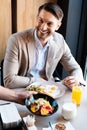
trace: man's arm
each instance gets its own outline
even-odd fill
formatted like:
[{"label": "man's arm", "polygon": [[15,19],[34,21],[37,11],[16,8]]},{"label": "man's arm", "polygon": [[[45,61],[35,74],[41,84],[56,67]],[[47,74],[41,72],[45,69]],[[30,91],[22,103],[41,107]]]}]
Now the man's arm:
[{"label": "man's arm", "polygon": [[83,74],[82,70],[80,66],[76,61],[72,54],[71,53],[70,49],[68,47],[66,43],[65,46],[65,52],[61,60],[61,63],[69,76],[68,76],[63,80],[64,84],[71,88],[76,85],[79,85],[80,83],[84,85],[85,85],[85,80],[84,82]]},{"label": "man's arm", "polygon": [[[26,48],[23,43],[23,46],[22,43],[23,41],[24,43],[23,39],[21,43],[21,38],[20,38],[16,36],[16,38],[13,34],[9,39],[8,44],[6,51],[6,52],[4,60],[3,71],[4,77],[3,75],[4,79],[4,83],[5,87],[13,88],[24,87],[28,86],[33,80],[34,79],[25,76],[27,69],[28,65],[27,65],[28,63],[28,59],[27,61],[28,55],[26,58],[27,52]],[[22,47],[25,47],[25,50],[23,50],[24,48]],[[20,68],[21,66],[21,70]],[[20,73],[22,74],[19,74]]]}]

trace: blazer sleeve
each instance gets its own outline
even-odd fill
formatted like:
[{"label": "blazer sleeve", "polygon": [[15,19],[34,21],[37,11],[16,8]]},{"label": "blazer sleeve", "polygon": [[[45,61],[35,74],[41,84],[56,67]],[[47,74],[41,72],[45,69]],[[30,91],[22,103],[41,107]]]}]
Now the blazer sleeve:
[{"label": "blazer sleeve", "polygon": [[33,79],[29,78],[30,77],[25,77],[24,74],[19,76],[18,73],[20,65],[21,60],[20,59],[19,57],[21,57],[20,54],[21,56],[21,51],[20,46],[17,40],[17,38],[16,38],[12,35],[11,35],[8,41],[8,43],[5,56],[4,60],[3,71],[4,83],[5,87],[11,88],[15,88],[24,87],[28,86]]},{"label": "blazer sleeve", "polygon": [[68,46],[65,41],[64,39],[64,52],[60,62],[61,62],[61,63],[66,71],[68,75],[70,75],[76,77],[79,82],[85,85],[85,82],[83,78],[83,74],[82,70],[80,66],[76,61],[71,52]]}]

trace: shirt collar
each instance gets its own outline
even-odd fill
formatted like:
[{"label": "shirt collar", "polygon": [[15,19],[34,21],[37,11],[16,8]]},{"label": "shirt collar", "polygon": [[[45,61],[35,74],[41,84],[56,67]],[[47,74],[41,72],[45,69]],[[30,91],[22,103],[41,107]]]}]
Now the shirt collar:
[{"label": "shirt collar", "polygon": [[43,47],[40,41],[37,36],[36,31],[36,29],[34,34],[36,42],[36,47],[37,49],[41,49],[49,47],[49,42],[48,40],[47,44]]}]

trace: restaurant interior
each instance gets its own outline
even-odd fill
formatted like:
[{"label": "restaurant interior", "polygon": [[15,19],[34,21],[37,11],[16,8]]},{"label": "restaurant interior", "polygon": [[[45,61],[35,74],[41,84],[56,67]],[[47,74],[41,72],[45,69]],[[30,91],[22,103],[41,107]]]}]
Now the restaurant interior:
[{"label": "restaurant interior", "polygon": [[[3,83],[3,62],[7,45],[8,39],[11,34],[22,31],[32,27],[35,27],[36,21],[36,16],[38,7],[42,4],[46,2],[54,2],[58,4],[62,9],[64,13],[64,17],[62,23],[62,25],[58,31],[60,33],[63,35],[67,43],[70,48],[72,53],[76,60],[78,62],[82,69],[85,81],[87,81],[87,0],[4,0],[0,0],[0,85],[4,86]],[[82,99],[84,99],[81,105],[78,105],[82,107],[78,107],[79,117],[77,116],[75,120],[71,120],[71,124],[77,129],[75,130],[83,130],[81,129],[87,130],[87,126],[85,124],[87,123],[85,123],[87,119],[82,119],[84,118],[84,114],[80,112],[82,112],[87,113],[87,109],[86,111],[87,105],[87,100],[86,91],[83,92],[85,93]],[[58,64],[54,73],[55,76],[59,76],[60,79],[63,79],[67,75],[65,71],[61,65],[59,64]],[[70,99],[71,95],[70,90],[68,90],[69,92],[69,98],[67,97],[68,93],[68,92],[64,95],[65,97],[58,100],[59,101],[58,103],[62,104]],[[21,110],[23,109],[24,114],[26,114],[26,111],[24,106],[21,106],[17,104],[19,110],[19,114],[20,112],[22,114]],[[40,120],[41,119],[38,119],[38,123]],[[78,127],[78,122],[80,125]],[[61,119],[59,115],[60,120],[61,122]],[[84,127],[83,129],[83,125],[84,123]],[[43,129],[39,129],[37,130],[41,130]],[[83,88],[86,89],[86,87]],[[81,124],[79,123],[80,122],[81,122]],[[71,129],[74,130],[76,129]]]}]

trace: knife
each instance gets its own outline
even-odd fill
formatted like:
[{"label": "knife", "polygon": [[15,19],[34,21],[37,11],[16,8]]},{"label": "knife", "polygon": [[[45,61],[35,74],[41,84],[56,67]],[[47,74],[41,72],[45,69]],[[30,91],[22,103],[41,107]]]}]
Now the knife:
[{"label": "knife", "polygon": [[11,104],[8,102],[6,103],[0,103],[0,106],[5,105]]}]

